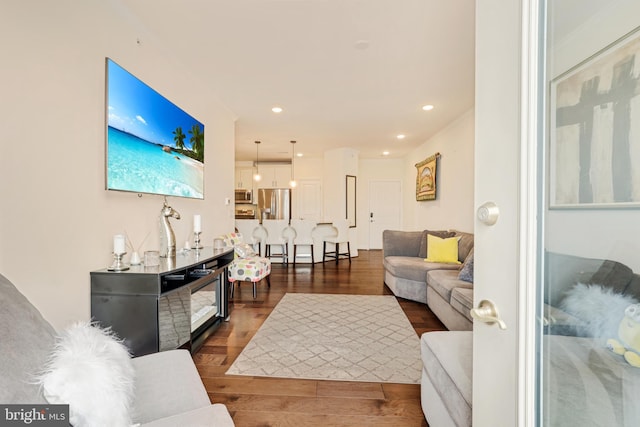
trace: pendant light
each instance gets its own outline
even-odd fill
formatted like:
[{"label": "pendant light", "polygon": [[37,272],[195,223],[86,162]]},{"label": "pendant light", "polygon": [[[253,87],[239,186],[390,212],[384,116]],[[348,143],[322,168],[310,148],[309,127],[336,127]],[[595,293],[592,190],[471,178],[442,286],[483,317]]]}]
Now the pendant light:
[{"label": "pendant light", "polygon": [[257,182],[261,180],[261,176],[259,173],[259,151],[258,153],[259,144],[262,142],[258,141],[255,141],[256,147],[256,173],[254,176],[254,180]]},{"label": "pendant light", "polygon": [[297,182],[295,180],[294,166],[295,150],[295,146],[296,142],[297,141],[294,140],[290,141],[292,145],[291,169],[291,177],[290,186],[291,188],[295,188],[297,186]]}]

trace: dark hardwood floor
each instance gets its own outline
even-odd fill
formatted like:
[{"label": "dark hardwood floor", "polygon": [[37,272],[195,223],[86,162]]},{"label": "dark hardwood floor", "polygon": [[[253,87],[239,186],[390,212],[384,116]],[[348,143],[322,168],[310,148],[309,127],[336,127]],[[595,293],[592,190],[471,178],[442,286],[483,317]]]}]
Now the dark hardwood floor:
[{"label": "dark hardwood floor", "polygon": [[[223,323],[193,357],[212,402],[226,404],[237,427],[259,426],[427,426],[420,405],[420,385],[281,379],[253,377],[225,376],[227,370],[285,293],[312,293],[382,295],[392,294],[383,282],[382,251],[361,251],[350,265],[347,260],[316,264],[313,268],[307,264],[288,265],[272,264],[271,289],[265,283],[258,286],[258,297],[253,301],[251,284],[243,283],[235,292],[230,321]],[[400,304],[418,335],[431,330],[445,330],[444,326],[425,305],[406,300],[399,299]]]}]

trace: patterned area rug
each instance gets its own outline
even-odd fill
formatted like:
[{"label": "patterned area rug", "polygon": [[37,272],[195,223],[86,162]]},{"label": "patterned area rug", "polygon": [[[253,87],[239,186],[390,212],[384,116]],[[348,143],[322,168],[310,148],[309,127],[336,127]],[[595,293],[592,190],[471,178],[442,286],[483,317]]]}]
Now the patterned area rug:
[{"label": "patterned area rug", "polygon": [[288,378],[418,384],[420,380],[422,366],[419,338],[395,298],[390,296],[331,295],[321,294],[286,294],[229,369],[226,374]]}]

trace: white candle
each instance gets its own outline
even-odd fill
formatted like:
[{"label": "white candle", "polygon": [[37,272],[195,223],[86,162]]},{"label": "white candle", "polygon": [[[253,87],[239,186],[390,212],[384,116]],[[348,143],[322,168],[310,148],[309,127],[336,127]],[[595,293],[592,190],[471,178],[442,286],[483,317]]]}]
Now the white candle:
[{"label": "white candle", "polygon": [[194,215],[194,231],[195,233],[199,233],[202,231],[201,226],[201,216],[199,215]]},{"label": "white candle", "polygon": [[125,236],[123,235],[116,235],[114,236],[113,247],[113,252],[116,254],[123,254],[126,252],[125,247]]}]

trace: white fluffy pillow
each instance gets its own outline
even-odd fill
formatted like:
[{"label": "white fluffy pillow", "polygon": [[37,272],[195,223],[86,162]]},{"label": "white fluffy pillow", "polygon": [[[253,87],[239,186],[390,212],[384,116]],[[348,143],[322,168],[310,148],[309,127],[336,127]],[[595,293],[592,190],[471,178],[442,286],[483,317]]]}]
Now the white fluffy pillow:
[{"label": "white fluffy pillow", "polygon": [[134,371],[128,350],[110,329],[102,329],[88,322],[79,322],[64,330],[58,338],[53,352],[43,374],[39,378],[45,397],[50,404],[70,404],[70,422],[74,427],[87,426],[131,426],[130,408],[133,400],[134,378]]},{"label": "white fluffy pillow", "polygon": [[632,296],[615,293],[611,288],[598,285],[589,285],[578,283],[570,290],[560,304],[561,309],[579,319],[580,323],[576,325],[578,336],[601,338],[616,338],[620,322],[624,316],[625,310],[628,306],[638,302]]}]

